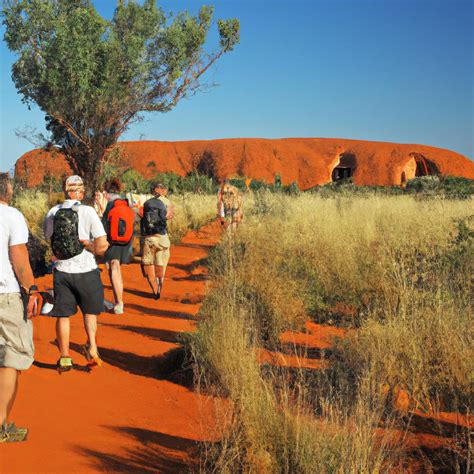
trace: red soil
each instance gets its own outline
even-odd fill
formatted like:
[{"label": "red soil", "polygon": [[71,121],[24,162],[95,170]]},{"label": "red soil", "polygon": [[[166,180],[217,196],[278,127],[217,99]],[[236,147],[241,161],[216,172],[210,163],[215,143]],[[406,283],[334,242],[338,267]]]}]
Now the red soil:
[{"label": "red soil", "polygon": [[[186,472],[188,462],[192,461],[196,441],[208,439],[207,423],[211,422],[213,414],[212,399],[199,395],[177,381],[166,380],[175,350],[180,346],[176,339],[180,333],[194,330],[196,323],[195,317],[205,292],[206,267],[195,263],[206,257],[208,250],[219,239],[219,225],[214,223],[197,232],[191,232],[173,249],[163,299],[156,301],[148,297],[149,290],[137,263],[124,267],[126,313],[120,316],[104,313],[99,319],[98,342],[105,364],[89,373],[74,371],[60,375],[53,369],[58,356],[55,340],[54,319],[42,316],[35,319],[36,365],[21,375],[18,396],[12,415],[15,422],[30,429],[29,440],[25,443],[0,444],[0,473],[137,472]],[[81,315],[71,318],[71,346],[74,362],[83,365],[86,361],[77,352],[78,346],[84,343],[85,337]],[[42,287],[51,287],[51,275],[39,281]],[[106,298],[112,300],[111,286],[106,286]],[[109,285],[109,279],[104,275],[104,284]]]},{"label": "red soil", "polygon": [[[273,183],[276,173],[280,174],[283,184],[296,182],[302,190],[330,182],[333,170],[343,155],[352,165],[354,182],[359,185],[400,185],[403,179],[410,179],[417,173],[427,173],[438,172],[443,175],[462,176],[474,179],[474,163],[464,156],[448,150],[422,145],[414,145],[339,139],[309,138],[293,138],[289,139],[223,139],[219,140],[172,142],[150,141],[120,142],[124,164],[137,170],[149,179],[157,173],[172,171],[183,176],[193,170],[212,165],[217,175],[240,175]],[[45,174],[60,177],[71,172],[61,153],[51,153],[38,149],[29,152],[20,157],[15,166],[15,174],[25,179],[29,187],[42,183]]]}]

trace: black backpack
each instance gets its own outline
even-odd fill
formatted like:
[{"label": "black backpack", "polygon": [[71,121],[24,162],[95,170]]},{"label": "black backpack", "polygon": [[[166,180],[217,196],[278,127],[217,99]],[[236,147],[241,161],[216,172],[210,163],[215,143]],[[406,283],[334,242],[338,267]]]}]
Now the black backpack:
[{"label": "black backpack", "polygon": [[141,220],[141,229],[142,235],[152,235],[156,234],[163,233],[163,230],[166,231],[166,218],[162,218],[163,212],[166,216],[166,208],[164,204],[156,198],[153,198],[145,203],[143,216]]},{"label": "black backpack", "polygon": [[60,208],[54,216],[53,223],[53,233],[51,239],[51,243],[53,255],[60,260],[66,260],[74,257],[82,253],[84,246],[79,240],[78,225],[79,221],[78,210],[78,206],[75,205],[70,208]]}]

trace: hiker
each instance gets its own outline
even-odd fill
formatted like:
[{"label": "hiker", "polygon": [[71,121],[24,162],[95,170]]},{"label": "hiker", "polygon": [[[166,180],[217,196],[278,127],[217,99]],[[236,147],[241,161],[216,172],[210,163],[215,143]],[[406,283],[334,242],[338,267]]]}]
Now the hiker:
[{"label": "hiker", "polygon": [[160,183],[154,183],[151,187],[151,192],[154,196],[145,202],[143,208],[143,213],[141,221],[141,232],[144,239],[142,263],[144,272],[155,299],[160,299],[164,281],[165,270],[169,260],[170,252],[170,242],[167,230],[167,222],[168,214],[172,219],[172,208],[168,209],[165,203],[166,195],[166,187]]},{"label": "hiker", "polygon": [[108,204],[107,193],[106,191],[96,191],[95,193],[93,206],[96,212],[100,218],[102,218],[106,208],[107,204]]},{"label": "hiker", "polygon": [[1,423],[0,442],[8,442],[25,441],[29,429],[16,427],[14,423],[8,423],[7,421],[15,400],[18,386],[18,373],[29,368],[33,362],[34,356],[33,331],[31,317],[39,313],[41,304],[41,298],[35,284],[27,250],[28,230],[24,216],[16,209],[9,206],[13,193],[13,189],[9,173],[0,173],[0,419]]},{"label": "hiker", "polygon": [[218,194],[218,214],[221,224],[232,231],[234,231],[243,218],[242,205],[242,196],[238,189],[230,184],[228,179],[223,179],[221,182]]},{"label": "hiker", "polygon": [[113,290],[115,300],[115,304],[113,310],[115,314],[123,314],[124,310],[123,295],[123,281],[121,271],[121,264],[129,264],[131,260],[133,251],[133,238],[135,214],[128,202],[120,193],[122,186],[120,180],[114,178],[105,183],[105,193],[108,202],[102,218],[102,223],[107,232],[107,238],[110,245],[105,254],[105,260]]},{"label": "hiker", "polygon": [[51,244],[54,260],[53,284],[54,288],[54,305],[49,315],[57,318],[56,325],[57,340],[60,352],[57,368],[59,373],[71,370],[74,366],[69,351],[70,325],[69,317],[76,314],[78,305],[82,312],[88,342],[81,348],[90,366],[101,366],[102,362],[99,355],[96,341],[97,317],[103,311],[104,293],[99,270],[94,255],[103,256],[108,247],[107,235],[98,215],[92,207],[80,204],[86,194],[82,177],[75,175],[70,177],[65,181],[64,190],[66,199],[63,203],[52,208],[45,217],[44,234],[47,239],[51,238]]},{"label": "hiker", "polygon": [[166,217],[167,221],[173,219],[174,215],[174,206],[173,204],[167,196],[168,194],[168,188],[163,185],[164,184],[159,183],[156,187],[156,192],[159,197],[157,198],[160,200],[165,204],[167,212]]}]

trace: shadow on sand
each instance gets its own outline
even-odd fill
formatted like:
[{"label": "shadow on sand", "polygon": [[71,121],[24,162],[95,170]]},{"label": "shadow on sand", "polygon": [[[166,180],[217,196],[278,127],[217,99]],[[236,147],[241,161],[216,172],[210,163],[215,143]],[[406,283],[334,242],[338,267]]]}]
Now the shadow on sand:
[{"label": "shadow on sand", "polygon": [[140,446],[134,449],[128,449],[120,455],[113,453],[105,453],[86,448],[78,447],[77,450],[91,460],[94,468],[101,472],[153,473],[160,472],[167,473],[190,472],[192,460],[196,458],[198,443],[192,440],[145,429],[130,427],[108,427],[109,429],[133,438]]},{"label": "shadow on sand", "polygon": [[141,335],[158,341],[162,341],[166,342],[175,343],[179,342],[179,337],[182,332],[176,331],[172,331],[163,329],[142,327],[138,326],[121,325],[115,324],[107,324],[107,326]]},{"label": "shadow on sand", "polygon": [[137,311],[146,315],[158,316],[172,318],[189,320],[193,320],[195,319],[191,313],[185,312],[151,308],[136,304],[126,304],[126,309],[131,309]]},{"label": "shadow on sand", "polygon": [[189,276],[181,277],[173,277],[171,278],[175,281],[207,281],[211,278],[208,275],[204,274],[194,274]]},{"label": "shadow on sand", "polygon": [[203,257],[203,258],[195,260],[188,264],[182,264],[174,263],[169,266],[173,267],[186,272],[191,273],[197,268],[201,266],[203,266],[207,267],[209,262],[208,257]]},{"label": "shadow on sand", "polygon": [[[187,363],[185,349],[181,347],[174,348],[159,356],[142,356],[134,353],[121,351],[114,349],[99,347],[99,352],[101,357],[104,362],[134,375],[161,380],[166,380],[189,389],[193,389],[194,385],[194,380],[192,367]],[[72,342],[70,345],[71,350],[81,353],[81,346]]]}]

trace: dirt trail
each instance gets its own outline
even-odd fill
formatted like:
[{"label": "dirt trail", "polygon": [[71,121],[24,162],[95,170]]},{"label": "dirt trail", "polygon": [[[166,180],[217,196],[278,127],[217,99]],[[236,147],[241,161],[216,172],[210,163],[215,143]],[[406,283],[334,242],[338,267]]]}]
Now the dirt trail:
[{"label": "dirt trail", "polygon": [[[220,236],[219,224],[214,222],[198,231],[188,233],[180,245],[173,247],[162,299],[157,301],[150,298],[148,287],[137,263],[124,267],[126,313],[122,315],[104,313],[99,320],[98,342],[105,365],[88,373],[76,371],[58,375],[54,365],[58,357],[55,341],[54,319],[41,316],[35,320],[36,365],[20,376],[20,387],[12,418],[18,425],[30,427],[30,434],[27,443],[3,444],[0,448],[0,473],[137,472],[184,472],[197,441],[207,439],[205,424],[212,419],[212,402],[180,384],[166,379],[171,359],[179,356],[177,337],[180,333],[193,330],[196,325],[195,317],[204,296],[207,270],[204,264],[210,248],[215,245]],[[80,365],[86,362],[78,352],[79,347],[86,340],[81,317],[77,315],[71,319],[71,344],[73,360]],[[106,289],[106,299],[113,300],[109,280],[104,274],[103,279]],[[40,286],[51,287],[51,276],[40,279]]]}]

